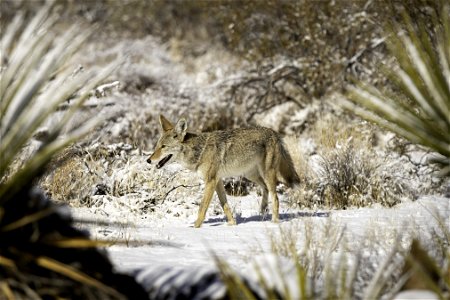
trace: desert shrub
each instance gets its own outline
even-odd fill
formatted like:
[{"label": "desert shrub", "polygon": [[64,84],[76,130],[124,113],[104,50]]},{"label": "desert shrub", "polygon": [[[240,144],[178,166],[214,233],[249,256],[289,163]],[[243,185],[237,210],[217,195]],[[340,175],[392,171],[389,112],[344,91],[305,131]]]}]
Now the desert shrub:
[{"label": "desert shrub", "polygon": [[[112,0],[97,1],[71,2],[62,13],[63,17],[69,21],[81,18],[100,25],[104,28],[105,34],[134,35],[140,36],[150,34],[161,36],[163,41],[189,40],[188,46],[207,42],[221,44],[230,51],[245,59],[248,63],[242,76],[225,85],[228,92],[224,99],[227,103],[231,102],[246,114],[242,119],[246,122],[250,121],[254,115],[290,100],[301,108],[308,105],[313,98],[323,98],[332,91],[342,88],[350,75],[360,78],[369,78],[375,82],[379,81],[384,77],[372,72],[376,63],[385,58],[383,29],[380,25],[388,17],[389,5],[375,1],[368,2],[348,1],[234,1],[227,0],[213,1],[132,1],[125,3]],[[197,56],[204,50],[198,50],[188,55]],[[424,6],[420,1],[416,1],[419,8]],[[5,0],[7,7],[14,5]],[[144,85],[152,83],[145,79]],[[230,107],[235,115],[235,107]],[[22,5],[27,5],[25,0]]]},{"label": "desert shrub", "polygon": [[[402,17],[398,7],[402,6],[400,1],[373,2],[319,1],[223,1],[212,11],[216,12],[223,30],[222,34],[226,40],[225,45],[231,51],[244,57],[251,62],[240,78],[234,80],[228,84],[228,95],[235,105],[243,108],[246,113],[244,118],[245,122],[251,121],[254,115],[264,112],[273,107],[285,102],[292,102],[301,109],[310,105],[313,99],[333,99],[328,95],[337,90],[342,90],[350,79],[356,78],[366,80],[377,86],[391,87],[391,83],[384,74],[375,71],[380,63],[389,68],[392,60],[387,56],[385,40],[389,33],[384,30],[384,25],[392,19],[398,19]],[[411,0],[407,6],[412,15],[425,19],[428,25],[432,24],[432,17],[429,11],[439,10],[439,5],[430,1],[417,1]]]},{"label": "desert shrub", "polygon": [[[317,122],[309,131],[314,140],[304,140],[301,144],[297,142],[289,148],[293,155],[301,182],[299,187],[288,192],[288,200],[291,205],[297,205],[303,208],[331,208],[344,209],[350,207],[361,207],[379,204],[390,207],[406,199],[415,199],[417,193],[428,191],[428,183],[422,187],[417,186],[415,191],[411,188],[407,178],[411,179],[413,175],[404,166],[400,166],[406,158],[399,161],[388,155],[376,145],[378,141],[372,124],[348,121],[345,116],[324,118]],[[301,153],[300,148],[303,144],[310,147],[307,153]],[[416,170],[421,166],[409,165]],[[427,177],[426,181],[431,183],[431,179]],[[396,174],[393,170],[398,170]]]},{"label": "desert shrub", "polygon": [[379,16],[376,11],[366,11],[359,2],[333,2],[251,1],[239,4],[239,8],[235,7],[239,3],[231,2],[225,3],[218,14],[223,18],[224,34],[227,38],[229,49],[248,59],[251,63],[244,70],[243,74],[226,85],[228,98],[240,109],[246,112],[244,121],[249,123],[256,114],[260,114],[282,103],[289,102],[293,103],[300,109],[310,106],[313,99],[326,99],[331,92],[341,89],[349,76],[366,77],[378,82],[382,77],[376,78],[372,72],[376,63],[384,57],[382,38],[382,29],[373,24],[378,22]]},{"label": "desert shrub", "polygon": [[[339,1],[223,1],[212,11],[217,12],[225,41],[224,45],[231,51],[245,58],[249,62],[249,67],[244,68],[243,74],[227,84],[229,97],[237,107],[241,107],[246,113],[243,118],[246,123],[251,122],[254,115],[263,113],[275,106],[288,102],[294,103],[300,109],[310,106],[314,99],[328,100],[332,99],[329,95],[337,90],[342,90],[351,77],[362,78],[378,85],[390,85],[384,75],[373,71],[382,60],[388,65],[384,42],[386,34],[382,26],[394,13],[390,12],[396,1],[378,2]],[[417,1],[417,5],[423,9],[426,5]]]},{"label": "desert shrub", "polygon": [[42,178],[40,184],[45,191],[56,200],[63,201],[74,206],[92,206],[91,197],[98,195],[106,195],[119,196],[136,191],[136,186],[144,185],[145,178],[138,178],[132,175],[126,176],[123,170],[130,162],[129,152],[133,150],[132,146],[124,143],[105,145],[101,143],[96,143],[79,150],[76,154],[64,159],[64,161],[55,168],[49,170],[47,175]]},{"label": "desert shrub", "polygon": [[387,177],[384,173],[382,162],[378,157],[366,149],[356,149],[352,143],[348,143],[321,156],[319,162],[320,166],[317,173],[318,181],[317,191],[325,205],[331,207],[342,208],[368,206],[377,203],[387,206],[392,206],[402,201],[400,196],[407,197],[411,192],[401,182],[397,182],[394,178]]},{"label": "desert shrub", "polygon": [[370,186],[370,178],[374,172],[376,167],[367,157],[361,157],[361,154],[357,153],[351,145],[346,145],[339,149],[332,151],[321,157],[320,164],[320,169],[318,173],[319,181],[319,192],[322,196],[326,204],[331,207],[346,208],[350,206],[361,206],[358,200],[362,201],[361,197]]}]

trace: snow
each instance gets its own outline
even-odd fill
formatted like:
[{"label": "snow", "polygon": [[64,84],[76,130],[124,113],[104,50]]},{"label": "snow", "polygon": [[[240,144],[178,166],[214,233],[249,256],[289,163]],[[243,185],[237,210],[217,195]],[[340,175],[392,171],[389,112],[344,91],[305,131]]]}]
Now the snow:
[{"label": "snow", "polygon": [[439,299],[438,294],[437,296],[434,292],[423,290],[410,290],[408,291],[404,291],[395,296],[394,300],[412,300],[416,299],[421,300],[435,300]]},{"label": "snow", "polygon": [[[139,268],[163,266],[184,266],[188,267],[215,266],[213,254],[223,259],[230,265],[238,270],[249,264],[255,256],[273,254],[271,244],[282,230],[293,230],[298,232],[308,226],[318,229],[330,224],[334,230],[342,230],[346,239],[348,249],[360,248],[369,235],[386,244],[394,246],[398,237],[397,232],[403,232],[403,242],[406,243],[411,240],[404,237],[408,234],[417,234],[427,239],[426,233],[436,229],[437,223],[434,216],[437,212],[450,230],[450,202],[449,198],[431,197],[424,197],[415,202],[403,203],[393,208],[367,208],[326,211],[301,211],[287,208],[283,203],[280,212],[280,224],[271,223],[270,216],[262,216],[258,214],[259,207],[258,196],[254,193],[244,197],[228,197],[231,206],[236,212],[238,225],[234,226],[227,225],[224,215],[212,215],[212,204],[209,211],[209,216],[201,228],[192,228],[196,214],[177,218],[170,216],[166,218],[158,214],[148,214],[144,218],[131,216],[128,220],[120,219],[124,224],[120,226],[108,226],[107,228],[92,226],[88,228],[94,237],[100,238],[123,237],[130,241],[129,245],[113,245],[107,249],[115,265],[121,270],[129,271]],[[112,221],[111,217],[106,219],[83,208],[73,208],[74,219],[94,219],[98,221]],[[118,207],[107,204],[104,208],[109,216],[114,216]],[[297,239],[297,248],[302,250],[304,239]],[[131,241],[141,241],[134,245]]]},{"label": "snow", "polygon": [[[293,260],[273,248],[292,239],[300,256],[318,260],[319,269],[338,268],[343,258],[348,264],[349,275],[356,268],[364,268],[353,284],[354,289],[363,291],[367,283],[378,269],[385,267],[395,272],[400,272],[401,263],[384,265],[395,246],[408,249],[413,237],[423,242],[432,241],[433,235],[439,232],[438,219],[450,230],[450,199],[436,196],[423,197],[416,201],[404,202],[393,208],[378,207],[341,210],[301,210],[289,208],[281,195],[280,224],[270,222],[270,215],[259,216],[259,197],[254,192],[244,197],[227,197],[237,218],[238,225],[233,226],[227,225],[224,215],[215,213],[214,206],[218,206],[218,198],[214,198],[202,228],[193,228],[196,213],[189,209],[190,214],[170,214],[166,216],[157,211],[144,215],[130,214],[125,218],[116,211],[121,209],[109,203],[101,206],[103,216],[87,208],[72,208],[74,219],[90,219],[89,225],[80,223],[81,227],[90,231],[94,238],[123,242],[105,248],[118,271],[135,274],[136,278],[155,299],[175,299],[172,291],[177,291],[177,296],[184,295],[198,299],[220,299],[226,291],[217,269],[217,258],[223,261],[245,280],[255,294],[265,295],[258,282],[263,278],[267,286],[281,292],[288,290],[293,299],[300,299],[300,288],[296,266]],[[399,295],[396,299],[428,299],[429,291],[417,291]],[[314,286],[320,290],[330,273],[325,270]],[[173,205],[172,211],[180,210],[179,203],[170,201],[161,206]],[[362,265],[354,265],[359,259]]]}]

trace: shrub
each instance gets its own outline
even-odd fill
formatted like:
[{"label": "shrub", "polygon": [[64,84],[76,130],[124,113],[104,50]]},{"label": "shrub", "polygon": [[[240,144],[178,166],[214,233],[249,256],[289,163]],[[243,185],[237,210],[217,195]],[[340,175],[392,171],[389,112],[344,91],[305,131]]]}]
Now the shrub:
[{"label": "shrub", "polygon": [[376,167],[371,159],[367,159],[367,154],[358,153],[351,144],[347,144],[322,156],[321,155],[320,168],[318,173],[319,183],[319,192],[328,207],[347,208],[350,206],[365,206],[363,197],[371,185],[371,177],[374,175]]}]

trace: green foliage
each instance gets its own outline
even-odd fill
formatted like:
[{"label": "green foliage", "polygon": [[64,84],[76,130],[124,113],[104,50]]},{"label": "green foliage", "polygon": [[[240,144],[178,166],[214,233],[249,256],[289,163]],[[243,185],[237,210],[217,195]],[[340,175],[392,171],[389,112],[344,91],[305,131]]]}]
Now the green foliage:
[{"label": "green foliage", "polygon": [[364,118],[388,129],[413,142],[428,147],[441,155],[434,160],[443,165],[442,174],[450,175],[450,40],[450,4],[442,4],[438,11],[433,11],[433,29],[431,33],[424,21],[413,22],[407,13],[403,13],[403,23],[393,23],[388,43],[390,51],[398,63],[398,67],[387,71],[387,75],[395,86],[396,92],[379,89],[367,83],[360,83],[348,87],[348,98],[365,108],[361,108],[348,101],[344,102],[344,107]]}]

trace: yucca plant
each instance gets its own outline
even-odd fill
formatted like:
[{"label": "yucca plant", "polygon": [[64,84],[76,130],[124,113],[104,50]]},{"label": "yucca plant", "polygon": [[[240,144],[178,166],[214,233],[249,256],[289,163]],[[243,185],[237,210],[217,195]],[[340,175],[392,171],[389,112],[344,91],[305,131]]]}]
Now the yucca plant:
[{"label": "yucca plant", "polygon": [[[96,248],[101,243],[92,240],[83,232],[72,227],[70,218],[33,186],[32,182],[43,170],[53,156],[91,130],[97,121],[96,119],[71,130],[64,127],[88,97],[93,88],[108,76],[116,66],[112,65],[99,72],[85,72],[72,77],[68,61],[94,30],[80,30],[82,24],[76,24],[60,35],[53,30],[59,19],[53,12],[53,4],[47,4],[29,21],[19,13],[2,33],[1,40],[0,116],[1,120],[0,129],[0,299],[59,299],[63,298],[80,299],[121,299],[127,296],[135,298],[146,298],[142,289],[131,277],[114,273],[112,265],[107,257]],[[62,103],[70,100],[71,105],[46,133],[37,150],[26,159],[20,156],[21,150],[30,143],[35,133]]]},{"label": "yucca plant", "polygon": [[[26,27],[22,30],[24,22],[22,15],[18,15],[2,35],[1,48],[3,70],[1,74],[0,89],[1,104],[0,109],[1,118],[0,133],[1,140],[0,149],[0,176],[2,184],[0,188],[0,197],[2,204],[9,199],[32,179],[36,176],[55,154],[91,130],[97,119],[91,121],[67,133],[63,138],[60,134],[65,125],[89,96],[90,91],[104,79],[112,71],[113,65],[98,73],[88,71],[78,75],[74,78],[70,78],[73,70],[63,64],[67,61],[91,34],[92,30],[86,30],[79,33],[79,26],[70,27],[62,36],[54,36],[50,30],[58,20],[55,16],[49,14],[52,6],[48,5],[37,14]],[[15,172],[6,178],[11,166],[24,146],[29,143],[35,133],[61,104],[70,99],[73,104],[53,126],[49,128],[45,140],[36,152],[19,171]]]},{"label": "yucca plant", "polygon": [[344,107],[366,119],[390,130],[414,143],[425,146],[440,154],[434,161],[442,164],[442,174],[450,176],[450,16],[450,5],[441,1],[437,11],[432,11],[432,30],[428,29],[422,20],[413,21],[407,13],[403,12],[403,22],[393,22],[387,42],[390,52],[396,59],[398,66],[385,72],[395,87],[396,93],[380,89],[365,83],[359,83],[349,86],[347,96],[355,103],[344,101]]}]

